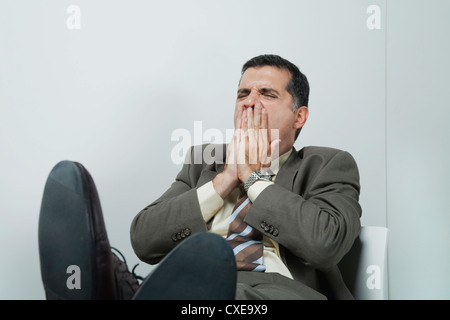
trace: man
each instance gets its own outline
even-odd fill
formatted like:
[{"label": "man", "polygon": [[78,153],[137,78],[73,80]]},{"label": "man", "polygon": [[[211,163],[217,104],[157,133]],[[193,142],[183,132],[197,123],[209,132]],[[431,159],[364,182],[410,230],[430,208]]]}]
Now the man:
[{"label": "man", "polygon": [[[293,146],[308,117],[309,85],[307,79],[294,64],[276,55],[262,55],[249,60],[243,67],[238,89],[234,117],[235,132],[232,141],[219,152],[218,146],[196,146],[191,149],[186,162],[170,188],[158,199],[141,211],[133,220],[130,233],[133,247],[139,259],[152,264],[157,263],[181,243],[188,242],[192,235],[207,232],[223,236],[233,249],[237,265],[236,299],[349,299],[353,298],[342,280],[337,264],[350,249],[360,230],[361,207],[358,202],[360,189],[358,168],[350,153],[335,149],[320,147],[306,147],[297,152]],[[203,252],[203,257],[196,260],[195,265],[208,269],[208,252]],[[206,150],[215,150],[210,155],[214,161],[205,161]],[[204,158],[200,164],[195,160]],[[247,247],[253,249],[248,254]]]}]

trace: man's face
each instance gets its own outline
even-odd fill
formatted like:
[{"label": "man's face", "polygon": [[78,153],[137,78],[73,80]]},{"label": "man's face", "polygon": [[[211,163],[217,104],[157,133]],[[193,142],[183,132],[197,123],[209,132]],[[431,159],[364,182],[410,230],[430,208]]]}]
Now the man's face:
[{"label": "man's face", "polygon": [[[280,155],[290,150],[294,143],[295,139],[295,133],[296,113],[292,112],[293,98],[286,89],[291,76],[288,71],[269,66],[262,66],[264,67],[248,68],[242,76],[238,89],[235,112],[235,121],[237,116],[237,111],[242,105],[245,108],[254,108],[257,103],[260,103],[262,107],[266,109],[268,114],[268,124],[269,134],[271,129],[278,129],[280,140],[281,138],[280,151]],[[272,136],[271,139],[277,138]]]}]

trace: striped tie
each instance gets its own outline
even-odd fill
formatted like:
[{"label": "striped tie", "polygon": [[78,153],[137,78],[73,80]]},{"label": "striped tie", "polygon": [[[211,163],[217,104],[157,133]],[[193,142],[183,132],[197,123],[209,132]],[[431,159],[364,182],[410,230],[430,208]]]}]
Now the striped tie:
[{"label": "striped tie", "polygon": [[244,271],[254,271],[263,272],[267,269],[263,263],[263,253],[262,234],[244,222],[244,219],[251,206],[251,203],[246,194],[239,201],[234,208],[230,220],[227,238],[226,239],[232,247],[236,258],[237,270]]}]

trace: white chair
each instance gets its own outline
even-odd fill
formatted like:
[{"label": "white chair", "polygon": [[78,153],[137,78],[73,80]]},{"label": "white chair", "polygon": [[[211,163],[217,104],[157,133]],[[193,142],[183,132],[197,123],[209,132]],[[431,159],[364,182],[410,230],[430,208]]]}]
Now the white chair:
[{"label": "white chair", "polygon": [[388,280],[387,257],[388,229],[384,227],[370,226],[363,226],[359,238],[356,239],[352,248],[341,261],[339,265],[343,278],[356,300],[388,300]]}]

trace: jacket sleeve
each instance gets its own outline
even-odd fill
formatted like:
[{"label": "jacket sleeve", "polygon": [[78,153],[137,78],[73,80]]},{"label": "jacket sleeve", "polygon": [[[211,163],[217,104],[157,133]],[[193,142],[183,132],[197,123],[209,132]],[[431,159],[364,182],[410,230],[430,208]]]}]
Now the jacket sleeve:
[{"label": "jacket sleeve", "polygon": [[[170,188],[158,199],[142,210],[136,215],[131,224],[130,233],[131,244],[137,256],[143,261],[152,264],[157,263],[177,245],[184,239],[194,233],[207,231],[206,224],[201,213],[196,190],[196,185],[202,169],[202,165],[191,164],[191,161],[186,161]],[[187,158],[192,157],[195,148],[191,148]]]},{"label": "jacket sleeve", "polygon": [[296,188],[298,192],[293,192],[275,183],[265,189],[256,199],[246,217],[245,221],[259,230],[265,235],[273,239],[303,261],[307,265],[325,271],[335,266],[350,249],[359,234],[361,226],[360,222],[361,208],[358,201],[360,189],[358,168],[352,156],[348,152],[340,151],[328,160],[318,157],[311,157],[311,159],[305,159],[297,173],[297,180],[300,187]]}]

